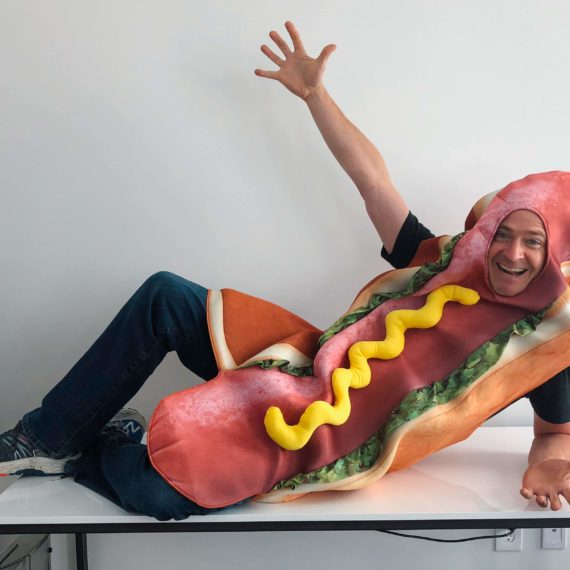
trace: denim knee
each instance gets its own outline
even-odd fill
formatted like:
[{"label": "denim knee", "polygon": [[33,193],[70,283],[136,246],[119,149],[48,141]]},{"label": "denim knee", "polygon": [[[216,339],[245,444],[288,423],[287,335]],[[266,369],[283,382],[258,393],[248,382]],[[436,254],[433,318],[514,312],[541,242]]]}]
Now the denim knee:
[{"label": "denim knee", "polygon": [[143,284],[144,288],[153,289],[161,288],[165,286],[174,286],[179,285],[182,278],[176,274],[168,271],[158,271],[147,278]]},{"label": "denim knee", "polygon": [[161,294],[168,292],[174,292],[179,291],[188,293],[189,288],[194,293],[202,297],[207,296],[207,288],[169,271],[159,271],[148,277],[142,285],[142,289],[146,291],[150,294],[156,293]]}]

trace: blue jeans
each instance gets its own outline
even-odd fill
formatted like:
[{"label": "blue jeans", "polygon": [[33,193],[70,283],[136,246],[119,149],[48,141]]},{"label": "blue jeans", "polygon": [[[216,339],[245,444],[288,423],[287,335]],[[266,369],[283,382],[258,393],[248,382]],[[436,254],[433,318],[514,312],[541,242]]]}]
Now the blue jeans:
[{"label": "blue jeans", "polygon": [[204,514],[210,510],[197,505],[179,493],[164,480],[150,463],[145,445],[136,443],[121,432],[106,436],[101,435],[101,428],[133,397],[169,351],[175,350],[184,365],[204,379],[212,379],[218,372],[207,329],[206,308],[207,289],[170,272],[158,272],[146,280],[120,311],[108,327],[62,380],[45,396],[40,407],[25,415],[22,422],[24,433],[38,449],[59,458],[82,452],[81,458],[67,465],[66,472],[78,482],[104,496],[129,511],[145,514],[161,520],[182,519],[194,514]]}]

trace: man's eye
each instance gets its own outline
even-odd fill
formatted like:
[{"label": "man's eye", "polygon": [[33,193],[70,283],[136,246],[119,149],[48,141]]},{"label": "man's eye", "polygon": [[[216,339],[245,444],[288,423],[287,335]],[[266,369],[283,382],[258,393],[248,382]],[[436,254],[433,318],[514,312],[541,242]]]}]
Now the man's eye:
[{"label": "man's eye", "polygon": [[507,232],[500,230],[498,231],[497,231],[495,235],[495,239],[508,239],[508,237],[509,237]]},{"label": "man's eye", "polygon": [[533,248],[539,248],[543,247],[543,243],[541,240],[535,239],[530,239],[528,240],[527,241],[528,245]]}]

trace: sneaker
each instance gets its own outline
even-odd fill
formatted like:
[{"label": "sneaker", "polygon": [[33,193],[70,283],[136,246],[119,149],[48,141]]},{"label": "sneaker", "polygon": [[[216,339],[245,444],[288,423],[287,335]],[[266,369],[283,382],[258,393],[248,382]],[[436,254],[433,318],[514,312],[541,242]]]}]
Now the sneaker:
[{"label": "sneaker", "polygon": [[102,432],[104,434],[109,434],[113,431],[118,430],[125,434],[125,435],[139,444],[142,440],[146,430],[146,421],[143,415],[137,410],[130,408],[123,408],[103,427]]},{"label": "sneaker", "polygon": [[[0,434],[0,475],[28,475],[32,476],[51,475],[64,475],[66,464],[72,460],[80,457],[80,453],[70,456],[56,459],[34,447],[31,441],[22,433],[22,424],[20,420],[15,428]],[[124,407],[102,429],[101,433],[110,434],[118,430],[134,441],[140,443],[146,431],[146,419],[136,410]]]},{"label": "sneaker", "polygon": [[57,459],[50,457],[45,453],[35,448],[28,438],[22,432],[21,420],[15,428],[0,434],[0,475],[60,475],[64,473],[64,468],[67,462],[77,456]]}]

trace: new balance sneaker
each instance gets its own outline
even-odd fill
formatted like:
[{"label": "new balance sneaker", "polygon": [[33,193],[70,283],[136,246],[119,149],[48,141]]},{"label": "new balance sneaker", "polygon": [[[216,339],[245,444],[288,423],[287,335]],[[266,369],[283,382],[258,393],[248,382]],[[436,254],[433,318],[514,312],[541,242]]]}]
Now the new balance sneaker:
[{"label": "new balance sneaker", "polygon": [[[70,461],[78,458],[81,454],[56,459],[34,447],[32,443],[22,431],[21,420],[15,428],[0,434],[0,475],[64,475],[66,464]],[[118,430],[136,442],[140,444],[146,430],[146,419],[136,410],[124,407],[102,429],[103,434],[110,434]]]},{"label": "new balance sneaker", "polygon": [[0,434],[0,475],[59,475],[64,473],[64,468],[67,462],[77,456],[54,459],[42,451],[36,449],[30,441],[23,433],[20,420],[15,428]]},{"label": "new balance sneaker", "polygon": [[123,408],[106,424],[102,430],[102,434],[109,434],[115,430],[119,430],[131,439],[139,443],[141,442],[146,430],[146,421],[143,415],[137,410],[130,408]]}]

